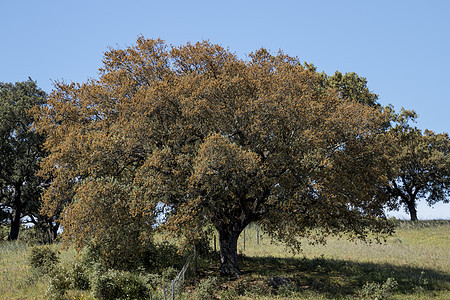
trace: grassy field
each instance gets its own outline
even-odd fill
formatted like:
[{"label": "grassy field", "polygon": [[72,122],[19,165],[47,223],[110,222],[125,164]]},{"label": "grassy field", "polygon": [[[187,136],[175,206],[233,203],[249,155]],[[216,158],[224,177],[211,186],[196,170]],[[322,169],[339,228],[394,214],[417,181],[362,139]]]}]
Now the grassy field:
[{"label": "grassy field", "polygon": [[[25,243],[19,242],[10,242],[4,241],[0,243],[0,299],[43,299],[48,285],[48,278],[44,276],[40,276],[34,272],[28,262],[29,248]],[[55,244],[50,247],[60,252],[61,265],[65,267],[69,266],[77,257],[77,253],[72,249],[62,250],[60,244]]]},{"label": "grassy field", "polygon": [[[246,232],[246,247],[244,252],[242,238],[239,244],[242,255],[242,269],[245,273],[240,284],[249,286],[247,293],[253,298],[270,299],[279,297],[284,294],[288,294],[287,298],[339,298],[352,297],[369,293],[370,285],[379,284],[381,290],[383,284],[390,278],[394,279],[398,284],[396,288],[391,290],[394,299],[450,299],[450,221],[436,221],[434,222],[420,222],[414,225],[407,222],[401,222],[395,234],[387,239],[387,243],[379,244],[356,243],[341,239],[330,238],[326,245],[310,245],[305,241],[302,253],[295,255],[290,254],[284,246],[271,243],[270,237],[263,237],[260,245],[256,245],[254,231]],[[277,294],[276,288],[272,287],[268,283],[275,276],[287,279],[288,290]],[[265,295],[258,294],[258,289],[266,291]],[[272,291],[271,295],[267,295],[267,291]],[[252,285],[256,292],[252,293]]]},{"label": "grassy field", "polygon": [[[426,221],[413,224],[404,221],[400,223],[395,234],[387,239],[385,244],[373,244],[355,243],[331,237],[326,245],[314,245],[304,244],[303,252],[295,255],[289,252],[284,245],[272,243],[269,236],[263,235],[258,245],[256,241],[256,229],[252,228],[246,230],[246,243],[244,251],[242,235],[239,243],[240,265],[244,275],[231,282],[217,276],[218,263],[202,264],[199,275],[189,280],[186,292],[181,297],[187,299],[196,297],[201,299],[205,294],[200,292],[210,289],[213,296],[222,299],[369,299],[388,297],[395,299],[450,299],[450,221]],[[28,246],[19,243],[0,242],[0,299],[43,299],[49,278],[36,276],[28,264]],[[60,250],[59,245],[53,245],[61,252],[61,265],[69,265],[77,255],[73,250]],[[69,299],[93,299],[88,292],[71,291]]]}]

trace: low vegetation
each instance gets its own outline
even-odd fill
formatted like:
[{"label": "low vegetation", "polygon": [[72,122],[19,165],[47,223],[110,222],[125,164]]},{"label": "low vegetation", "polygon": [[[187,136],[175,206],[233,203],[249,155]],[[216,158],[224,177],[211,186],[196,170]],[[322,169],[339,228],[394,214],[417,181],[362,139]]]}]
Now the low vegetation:
[{"label": "low vegetation", "polygon": [[[381,244],[353,243],[345,239],[329,238],[326,245],[312,245],[304,243],[302,252],[294,255],[283,244],[275,243],[269,235],[261,235],[257,242],[255,225],[246,229],[245,251],[243,234],[238,243],[239,257],[243,273],[241,277],[233,281],[219,275],[216,263],[218,254],[213,252],[198,262],[198,272],[187,277],[184,290],[178,298],[188,299],[373,299],[447,299],[450,295],[450,221],[424,221],[420,222],[398,222],[396,233]],[[0,241],[0,295],[5,299],[117,299],[115,295],[121,294],[123,299],[142,299],[143,295],[156,291],[164,282],[168,282],[177,274],[177,268],[166,267],[158,274],[151,274],[140,271],[103,270],[91,260],[84,254],[79,254],[71,248],[65,250],[58,244],[47,246],[30,246],[20,241],[14,242]],[[51,268],[43,268],[42,261],[48,261]]]}]

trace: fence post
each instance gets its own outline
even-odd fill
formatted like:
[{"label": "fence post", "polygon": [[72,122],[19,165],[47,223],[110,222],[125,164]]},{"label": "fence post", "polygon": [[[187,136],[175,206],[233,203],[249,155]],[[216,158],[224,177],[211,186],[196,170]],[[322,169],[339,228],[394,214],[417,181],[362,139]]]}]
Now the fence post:
[{"label": "fence post", "polygon": [[184,283],[185,279],[185,274],[186,268],[185,270],[186,264],[184,264],[182,270],[182,279]]},{"label": "fence post", "polygon": [[194,273],[197,274],[197,254],[195,242],[194,244]]},{"label": "fence post", "polygon": [[259,226],[257,223],[256,227],[257,231],[257,245],[259,245]]},{"label": "fence post", "polygon": [[172,280],[172,287],[171,285],[172,293],[172,300],[176,299],[175,298],[175,293],[174,284],[175,280]]},{"label": "fence post", "polygon": [[163,287],[164,300],[167,300],[166,295],[166,290],[164,284]]}]

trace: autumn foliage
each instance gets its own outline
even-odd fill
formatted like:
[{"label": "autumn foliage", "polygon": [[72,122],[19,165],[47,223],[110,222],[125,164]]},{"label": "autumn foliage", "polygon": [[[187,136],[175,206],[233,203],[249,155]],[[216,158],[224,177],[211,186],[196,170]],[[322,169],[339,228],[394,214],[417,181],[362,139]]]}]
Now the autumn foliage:
[{"label": "autumn foliage", "polygon": [[281,53],[274,55],[263,49],[250,54],[247,60],[240,59],[226,48],[206,42],[172,47],[161,41],[140,37],[135,46],[124,49],[112,49],[105,54],[99,78],[82,84],[57,84],[46,105],[36,109],[37,129],[48,134],[46,145],[51,154],[43,161],[41,175],[53,178],[52,186],[45,191],[44,202],[48,214],[63,208],[62,219],[65,237],[81,246],[93,240],[98,242],[112,238],[119,247],[137,247],[150,238],[159,212],[166,210],[160,227],[189,241],[198,238],[209,223],[219,231],[221,252],[221,273],[235,275],[239,273],[236,244],[239,233],[251,222],[257,221],[277,238],[297,247],[300,236],[309,236],[317,240],[330,233],[365,238],[369,232],[386,233],[390,230],[382,209],[390,200],[379,191],[386,182],[386,169],[389,162],[387,129],[389,115],[376,106],[365,105],[356,99],[343,97],[338,88],[325,84],[323,75],[298,59]]}]

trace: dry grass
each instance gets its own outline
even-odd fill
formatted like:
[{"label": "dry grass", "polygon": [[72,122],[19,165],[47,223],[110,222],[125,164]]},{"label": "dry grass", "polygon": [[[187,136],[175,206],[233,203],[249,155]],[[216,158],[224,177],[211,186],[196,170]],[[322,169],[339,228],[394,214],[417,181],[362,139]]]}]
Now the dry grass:
[{"label": "dry grass", "polygon": [[[284,245],[271,242],[270,236],[263,235],[258,246],[256,242],[256,229],[252,228],[246,230],[245,251],[243,247],[243,234],[239,241],[238,251],[241,253],[240,262],[244,276],[234,283],[223,283],[223,287],[239,291],[241,299],[335,299],[360,297],[365,283],[376,283],[382,285],[391,277],[399,284],[391,297],[397,299],[450,299],[450,221],[430,221],[413,224],[406,222],[399,223],[396,233],[387,239],[386,243],[381,244],[373,243],[351,242],[344,239],[329,238],[326,245],[309,245],[305,239],[302,252],[294,255]],[[279,292],[267,283],[275,276],[280,276],[289,280],[289,288],[285,291]]]},{"label": "dry grass", "polygon": [[[45,276],[40,276],[34,272],[28,262],[29,248],[25,243],[20,242],[14,242],[0,241],[0,299],[45,299],[45,293],[47,289],[49,277]],[[51,246],[55,250],[59,251],[61,260],[61,265],[67,267],[72,263],[77,255],[74,249],[62,250],[60,244],[56,244]],[[83,299],[82,294],[79,299]]]},{"label": "dry grass", "polygon": [[[240,262],[244,275],[239,279],[231,282],[220,277],[220,285],[216,290],[216,295],[224,299],[335,299],[360,298],[364,284],[372,282],[381,284],[391,277],[399,283],[392,296],[395,299],[450,299],[450,221],[440,222],[420,222],[413,225],[407,222],[400,223],[396,233],[383,244],[373,244],[355,243],[331,237],[326,245],[310,245],[305,241],[302,252],[293,256],[284,245],[272,243],[269,235],[264,235],[257,246],[255,228],[246,229],[246,247],[244,252],[242,235],[239,242]],[[44,299],[48,278],[36,276],[28,263],[28,247],[22,243],[12,243],[2,241],[0,245],[0,299]],[[62,250],[59,245],[53,245],[61,254],[61,264],[68,267],[74,260],[77,254],[73,249]],[[202,271],[203,277],[194,278],[193,283],[197,283],[207,276],[217,276],[217,256]],[[280,290],[269,285],[269,280],[275,276],[286,278],[290,283]],[[79,293],[71,292],[70,299],[93,299],[88,292]],[[183,298],[193,298],[195,286],[191,286],[191,293],[185,293]]]}]

